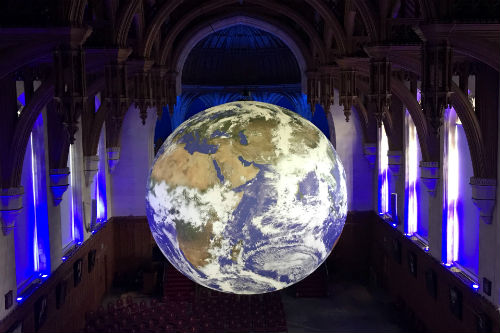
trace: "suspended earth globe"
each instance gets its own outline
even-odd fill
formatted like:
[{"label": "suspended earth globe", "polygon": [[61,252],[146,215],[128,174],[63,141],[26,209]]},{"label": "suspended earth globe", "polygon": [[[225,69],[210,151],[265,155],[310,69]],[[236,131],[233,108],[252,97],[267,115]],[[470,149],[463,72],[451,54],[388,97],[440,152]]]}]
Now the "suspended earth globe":
[{"label": "suspended earth globe", "polygon": [[327,258],[342,231],[347,213],[347,197],[345,173],[339,157],[328,139],[311,123],[294,112],[271,104],[249,101],[224,104],[210,108],[192,117],[181,125],[168,137],[156,156],[147,184],[146,204],[149,223],[154,239],[170,263],[187,277],[202,285],[219,291],[240,294],[258,294],[282,289],[307,277]]}]

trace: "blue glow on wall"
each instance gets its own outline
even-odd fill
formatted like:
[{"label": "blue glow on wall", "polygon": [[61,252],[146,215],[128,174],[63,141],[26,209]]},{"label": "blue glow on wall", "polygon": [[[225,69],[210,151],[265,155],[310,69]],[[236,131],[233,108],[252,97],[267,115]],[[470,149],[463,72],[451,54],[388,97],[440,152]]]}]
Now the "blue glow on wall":
[{"label": "blue glow on wall", "polygon": [[459,238],[458,263],[476,276],[479,272],[479,233],[480,225],[479,212],[472,202],[472,190],[469,183],[472,176],[473,178],[473,170],[468,143],[462,123],[457,123],[456,127],[458,156],[460,168],[459,175],[459,189],[457,201],[457,207]]},{"label": "blue glow on wall", "polygon": [[41,113],[35,123],[26,150],[21,183],[25,190],[23,201],[23,212],[18,221],[14,232],[15,246],[16,272],[17,285],[20,292],[29,285],[31,280],[41,275],[46,275],[50,273],[50,243],[48,221],[46,175],[43,117]]},{"label": "blue glow on wall", "polygon": [[107,200],[106,177],[106,165],[107,167],[106,158],[105,145],[103,132],[101,136],[98,148],[99,163],[98,170],[95,181],[96,191],[96,217],[96,223],[104,223],[107,219]]},{"label": "blue glow on wall", "polygon": [[97,222],[100,223],[105,222],[107,218],[106,205],[106,191],[105,180],[104,175],[100,172],[98,172],[97,177],[97,185],[96,183],[97,191]]},{"label": "blue glow on wall", "polygon": [[97,112],[101,104],[101,102],[98,96],[96,95],[94,99],[95,112]]},{"label": "blue glow on wall", "polygon": [[17,99],[20,104],[24,106],[25,106],[25,94],[23,91],[18,97]]},{"label": "blue glow on wall", "polygon": [[324,110],[320,105],[316,105],[316,110],[313,116],[311,122],[322,131],[323,134],[329,139],[330,137],[328,121]]},{"label": "blue glow on wall", "polygon": [[405,233],[412,235],[419,232],[419,218],[421,219],[418,213],[418,205],[419,199],[418,192],[419,166],[418,136],[415,125],[407,109],[405,112],[405,131],[406,151],[405,149],[406,157],[406,169],[405,192],[406,197],[405,204],[406,214]]},{"label": "blue glow on wall", "polygon": [[172,131],[172,126],[169,112],[167,107],[163,107],[162,117],[157,120],[155,128],[154,141],[155,145],[160,139],[163,142],[170,134]]},{"label": "blue glow on wall", "polygon": [[379,133],[378,138],[379,142],[378,149],[378,210],[379,214],[384,214],[390,212],[389,199],[389,191],[388,162],[388,156],[387,154],[389,150],[388,141],[384,125],[382,124],[380,128],[378,129]]},{"label": "blue glow on wall", "polygon": [[200,98],[196,98],[192,103],[185,117],[186,120],[192,116],[206,109],[207,108],[205,104]]},{"label": "blue glow on wall", "polygon": [[297,112],[296,107],[292,104],[288,98],[284,97],[283,97],[279,99],[279,101],[275,104],[277,105],[288,109],[293,111]]}]

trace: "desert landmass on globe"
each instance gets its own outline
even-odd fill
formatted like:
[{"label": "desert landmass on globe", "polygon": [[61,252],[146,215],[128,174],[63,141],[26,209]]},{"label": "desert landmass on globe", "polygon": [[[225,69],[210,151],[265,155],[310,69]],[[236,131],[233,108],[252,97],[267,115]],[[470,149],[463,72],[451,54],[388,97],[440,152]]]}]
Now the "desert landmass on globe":
[{"label": "desert landmass on globe", "polygon": [[[233,102],[203,111],[182,124],[166,141],[160,150],[153,165],[148,183],[147,204],[148,217],[153,235],[160,248],[175,267],[196,282],[217,290],[240,293],[260,293],[280,289],[307,276],[325,259],[341,232],[347,211],[345,177],[342,165],[328,139],[312,124],[291,111],[270,104],[255,102]],[[309,223],[316,214],[316,223]]]}]

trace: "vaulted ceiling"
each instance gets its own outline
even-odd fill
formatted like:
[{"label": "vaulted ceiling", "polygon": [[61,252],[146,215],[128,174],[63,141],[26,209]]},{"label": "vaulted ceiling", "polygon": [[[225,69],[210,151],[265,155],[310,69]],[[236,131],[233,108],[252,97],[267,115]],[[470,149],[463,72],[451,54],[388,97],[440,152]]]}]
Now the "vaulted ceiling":
[{"label": "vaulted ceiling", "polygon": [[228,86],[226,85],[259,85],[282,84],[296,84],[301,82],[301,76],[296,59],[290,50],[279,38],[265,31],[245,25],[239,24],[215,32],[204,38],[191,50],[183,68],[182,79],[183,84]]}]

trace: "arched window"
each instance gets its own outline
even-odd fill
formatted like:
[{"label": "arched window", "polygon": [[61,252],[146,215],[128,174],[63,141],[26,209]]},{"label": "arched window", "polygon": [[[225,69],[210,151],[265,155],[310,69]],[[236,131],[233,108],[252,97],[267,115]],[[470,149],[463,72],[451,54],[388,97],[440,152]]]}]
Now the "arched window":
[{"label": "arched window", "polygon": [[100,135],[98,147],[98,157],[99,155],[98,171],[94,177],[94,182],[95,190],[94,188],[93,198],[96,202],[96,224],[100,224],[106,222],[107,218],[107,202],[106,169],[107,163],[106,158],[107,156],[105,150],[105,130],[104,125]]},{"label": "arched window", "polygon": [[388,139],[384,125],[383,123],[378,131],[378,138],[379,144],[378,155],[379,153],[378,160],[378,210],[379,214],[384,214],[389,213],[389,188],[388,165],[388,154],[387,156],[389,150]]},{"label": "arched window", "polygon": [[405,232],[410,236],[417,236],[426,242],[428,237],[428,211],[426,193],[420,185],[420,169],[419,164],[421,160],[421,152],[416,127],[411,116],[406,109],[405,122],[405,136],[406,180],[405,184],[406,200],[405,210],[406,222],[406,227]]},{"label": "arched window", "polygon": [[18,291],[20,295],[24,289],[29,286],[32,281],[40,276],[50,273],[50,245],[48,225],[47,194],[44,128],[43,114],[41,113],[37,119],[32,130],[26,149],[22,173],[21,183],[24,189],[23,206],[24,208],[16,224],[14,231],[16,266],[16,276]]},{"label": "arched window", "polygon": [[466,136],[461,121],[452,107],[446,111],[445,129],[443,158],[444,162],[444,211],[446,238],[446,264],[459,266],[462,271],[477,280],[479,255],[479,214],[472,201],[472,195],[469,181],[473,174],[472,163]]}]

